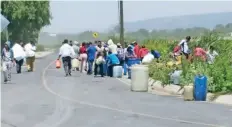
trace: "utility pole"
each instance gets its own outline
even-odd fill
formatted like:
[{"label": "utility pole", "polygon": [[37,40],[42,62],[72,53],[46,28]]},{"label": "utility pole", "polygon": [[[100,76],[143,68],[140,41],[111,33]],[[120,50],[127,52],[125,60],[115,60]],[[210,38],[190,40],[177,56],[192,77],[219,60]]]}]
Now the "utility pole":
[{"label": "utility pole", "polygon": [[120,16],[120,42],[123,47],[125,47],[124,36],[124,27],[123,14],[123,0],[120,0],[119,2]]}]

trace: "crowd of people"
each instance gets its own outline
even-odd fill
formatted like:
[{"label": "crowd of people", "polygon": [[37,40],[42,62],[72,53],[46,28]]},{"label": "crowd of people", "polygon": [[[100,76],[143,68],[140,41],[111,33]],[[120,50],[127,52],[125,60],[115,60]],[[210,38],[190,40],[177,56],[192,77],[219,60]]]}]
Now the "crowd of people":
[{"label": "crowd of people", "polygon": [[28,72],[32,72],[34,69],[35,54],[36,48],[35,44],[33,41],[29,41],[31,42],[25,44],[21,41],[19,41],[14,44],[9,41],[6,41],[2,50],[1,56],[2,62],[1,60],[2,65],[2,69],[3,73],[4,83],[5,83],[11,80],[11,73],[12,67],[16,65],[16,71],[19,75],[21,73],[21,69],[24,62],[26,62]]},{"label": "crowd of people", "polygon": [[[85,42],[79,43],[76,41],[72,42],[65,39],[62,46],[60,48],[59,55],[57,60],[60,60],[61,56],[64,67],[65,71],[65,76],[71,76],[72,69],[73,70],[79,70],[82,74],[85,70],[89,76],[90,75],[94,73],[94,76],[101,75],[102,77],[107,76],[113,77],[113,67],[116,66],[126,66],[129,59],[139,59],[142,61],[145,56],[150,52],[144,45],[140,47],[137,42],[133,42],[123,48],[121,44],[119,43],[115,44],[110,38],[107,43],[100,41],[95,41],[94,43],[90,42]],[[160,56],[159,52],[157,51],[152,50],[151,52],[154,56],[157,60]],[[71,67],[74,59],[78,60],[79,66],[75,68]]]},{"label": "crowd of people", "polygon": [[[128,61],[131,59],[136,59],[142,61],[147,61],[148,56],[152,56],[153,59],[150,59],[151,62],[154,59],[159,59],[162,55],[156,50],[150,50],[143,45],[141,46],[135,41],[124,47],[119,43],[115,44],[111,39],[106,42],[101,41],[89,42],[84,42],[80,43],[76,41],[72,42],[65,39],[59,51],[59,55],[57,59],[59,62],[62,58],[63,65],[65,72],[65,76],[71,76],[72,71],[80,71],[80,73],[87,72],[88,76],[94,73],[94,76],[100,75],[101,77],[108,76],[113,77],[113,70],[114,66],[122,66],[123,69],[128,68]],[[35,42],[31,41],[25,45],[21,40],[13,44],[8,40],[3,47],[1,56],[2,60],[2,67],[4,78],[5,83],[11,80],[11,70],[14,65],[16,65],[16,71],[19,75],[21,72],[21,68],[24,62],[26,61],[27,68],[28,72],[32,72],[34,69],[35,53],[36,49]],[[192,37],[188,36],[180,42],[174,49],[171,55],[178,65],[181,63],[181,56],[184,55],[190,62],[193,57],[198,58],[211,64],[214,62],[215,58],[218,54],[212,45],[208,51],[196,45],[192,53],[187,43],[189,43]]]},{"label": "crowd of people", "polygon": [[213,61],[214,63],[216,57],[219,55],[218,53],[213,46],[209,46],[209,48],[205,47],[204,48],[199,46],[199,43],[196,43],[194,49],[193,47],[193,52],[189,47],[189,43],[191,39],[190,35],[189,37],[188,35],[185,39],[181,40],[179,44],[175,47],[173,53],[172,52],[172,56],[176,61],[180,61],[180,62],[176,62],[179,64],[182,62],[180,60],[181,55],[184,55],[186,59],[192,62],[193,58],[206,62],[209,64],[213,64]]}]

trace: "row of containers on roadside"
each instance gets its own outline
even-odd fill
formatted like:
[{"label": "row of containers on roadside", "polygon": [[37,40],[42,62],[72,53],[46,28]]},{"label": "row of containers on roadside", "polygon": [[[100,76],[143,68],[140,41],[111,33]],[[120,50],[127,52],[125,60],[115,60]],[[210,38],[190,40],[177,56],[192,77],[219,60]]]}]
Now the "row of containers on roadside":
[{"label": "row of containers on roadside", "polygon": [[[124,75],[128,75],[128,79],[131,79],[131,91],[142,92],[147,92],[148,90],[149,70],[148,66],[147,65],[143,65],[141,64],[141,60],[139,59],[133,58],[135,59],[130,59],[125,63],[123,67],[115,66],[113,69],[113,77],[120,78],[122,77],[122,73]],[[183,95],[184,100],[189,101],[193,100],[198,101],[206,101],[207,95],[207,77],[199,74],[194,77],[194,81],[193,85],[190,85],[184,86],[184,90]],[[171,79],[175,80],[174,81],[174,84],[179,84],[175,82],[179,82],[180,76],[181,73],[176,73],[176,75],[175,72],[171,75]]]}]

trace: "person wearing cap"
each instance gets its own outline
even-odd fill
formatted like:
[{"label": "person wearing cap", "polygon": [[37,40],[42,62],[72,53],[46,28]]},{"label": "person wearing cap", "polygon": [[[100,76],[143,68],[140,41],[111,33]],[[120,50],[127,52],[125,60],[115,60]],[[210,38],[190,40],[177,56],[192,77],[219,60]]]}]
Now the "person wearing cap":
[{"label": "person wearing cap", "polygon": [[137,41],[135,41],[133,42],[129,45],[134,51],[134,43]]},{"label": "person wearing cap", "polygon": [[8,83],[6,82],[11,80],[11,72],[12,64],[14,61],[14,54],[12,49],[11,48],[11,42],[7,41],[5,44],[1,54],[2,62],[3,73],[4,79],[4,83]]},{"label": "person wearing cap", "polygon": [[186,59],[189,59],[190,51],[188,44],[189,41],[190,43],[191,37],[189,36],[188,35],[185,39],[181,40],[181,42],[177,45],[180,46],[182,53],[185,55]]}]

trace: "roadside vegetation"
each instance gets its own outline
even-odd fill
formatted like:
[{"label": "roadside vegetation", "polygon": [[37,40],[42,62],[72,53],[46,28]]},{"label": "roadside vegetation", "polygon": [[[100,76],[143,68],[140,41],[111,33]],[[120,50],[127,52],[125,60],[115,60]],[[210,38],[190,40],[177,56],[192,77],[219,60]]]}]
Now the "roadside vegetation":
[{"label": "roadside vegetation", "polygon": [[[216,25],[214,29],[212,30],[201,27],[197,27],[184,29],[180,28],[171,30],[154,30],[150,31],[145,29],[140,29],[133,32],[125,32],[125,42],[129,43],[136,40],[140,45],[144,44],[147,48],[156,50],[161,53],[161,58],[158,63],[155,59],[149,66],[149,74],[153,79],[161,81],[165,85],[170,84],[170,73],[177,69],[181,69],[183,72],[181,76],[181,85],[188,85],[192,83],[195,75],[198,74],[205,74],[208,78],[208,88],[209,92],[218,93],[232,93],[232,42],[231,38],[232,28],[232,22],[224,25],[220,24]],[[49,25],[52,18],[50,11],[49,1],[3,1],[1,14],[3,15],[11,22],[8,27],[8,39],[13,42],[21,40],[27,42],[31,40],[37,42],[40,31],[43,27]],[[219,54],[214,64],[210,65],[204,62],[194,59],[191,63],[182,58],[182,62],[180,65],[171,67],[166,65],[171,59],[169,54],[182,38],[188,35],[192,36],[193,40],[189,43],[192,50],[196,44],[205,49],[209,49],[209,46],[214,46]],[[56,40],[57,43],[53,45],[46,45],[37,44],[37,51],[45,51],[48,47],[58,48],[65,37],[71,40],[78,40],[79,42],[86,41],[91,41],[95,40],[92,35],[94,31],[86,31],[79,34],[67,35],[58,34]],[[117,44],[119,41],[119,28],[116,27],[108,33],[99,33],[98,40],[107,41],[110,37]],[[6,32],[1,32],[1,45],[6,41]],[[16,7],[18,11],[14,11]]]},{"label": "roadside vegetation", "polygon": [[[179,69],[183,71],[181,75],[181,85],[188,85],[193,83],[194,81],[194,77],[198,74],[202,74],[208,77],[208,91],[214,93],[222,93],[220,94],[228,93],[232,93],[232,40],[229,40],[219,39],[219,37],[216,33],[212,32],[208,32],[210,33],[206,33],[200,37],[197,41],[195,40],[189,43],[191,44],[190,48],[193,49],[195,44],[199,44],[202,48],[209,48],[209,46],[214,46],[219,54],[214,63],[215,64],[209,64],[200,60],[196,59],[193,59],[191,63],[184,58],[182,56],[182,62],[183,63],[178,66],[172,66],[174,67],[167,66],[167,64],[171,59],[169,56],[168,52],[171,52],[170,48],[173,49],[173,46],[177,44],[178,43],[172,42],[171,45],[169,41],[162,41],[162,42],[158,40],[157,41],[153,40],[153,42],[145,42],[144,44],[150,49],[155,49],[161,52],[162,56],[161,60],[159,62],[155,61],[152,62],[149,67],[150,67],[149,71],[150,77],[151,77],[155,80],[157,80],[161,81],[164,85],[168,85],[170,82],[170,73],[177,69]],[[158,45],[158,47],[156,43],[160,43]]]}]

